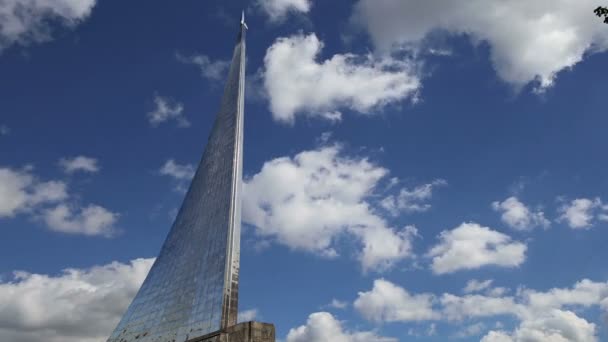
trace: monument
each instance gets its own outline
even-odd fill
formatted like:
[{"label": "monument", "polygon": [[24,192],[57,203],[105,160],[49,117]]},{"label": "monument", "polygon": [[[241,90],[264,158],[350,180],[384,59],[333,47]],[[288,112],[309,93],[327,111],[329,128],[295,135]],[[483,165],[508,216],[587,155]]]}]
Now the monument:
[{"label": "monument", "polygon": [[275,342],[274,325],[255,322],[237,324],[241,217],[241,195],[243,144],[246,36],[247,27],[243,14],[226,85],[220,108],[201,160],[179,212],[156,260],[137,294],[108,340],[111,342]]}]

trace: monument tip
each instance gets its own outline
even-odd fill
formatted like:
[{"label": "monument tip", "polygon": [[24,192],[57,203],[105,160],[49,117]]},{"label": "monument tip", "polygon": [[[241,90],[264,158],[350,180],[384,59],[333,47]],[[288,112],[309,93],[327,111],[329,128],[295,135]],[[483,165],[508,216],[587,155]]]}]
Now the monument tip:
[{"label": "monument tip", "polygon": [[246,23],[245,22],[245,18],[244,9],[242,12],[242,15],[240,24],[246,28],[244,29],[248,29],[248,27]]}]

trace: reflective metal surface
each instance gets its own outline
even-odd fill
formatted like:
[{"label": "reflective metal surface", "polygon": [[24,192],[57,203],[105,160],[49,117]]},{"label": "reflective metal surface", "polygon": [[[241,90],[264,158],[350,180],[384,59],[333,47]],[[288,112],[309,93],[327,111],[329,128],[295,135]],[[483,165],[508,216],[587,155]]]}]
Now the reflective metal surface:
[{"label": "reflective metal surface", "polygon": [[120,322],[107,342],[181,342],[213,332],[236,324],[238,307],[238,284],[240,247],[242,159],[245,65],[245,27],[242,23],[220,109],[200,163],[181,208],[157,259],[142,286]]}]

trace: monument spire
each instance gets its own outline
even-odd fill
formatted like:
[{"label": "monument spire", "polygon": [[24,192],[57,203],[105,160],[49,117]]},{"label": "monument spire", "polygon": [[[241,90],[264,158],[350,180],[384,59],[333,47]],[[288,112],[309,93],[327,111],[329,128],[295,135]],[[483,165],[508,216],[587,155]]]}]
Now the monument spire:
[{"label": "monument spire", "polygon": [[[196,172],[181,207],[157,258],[139,291],[107,342],[170,342],[207,341],[201,337],[226,333],[237,323],[239,276],[241,219],[241,187],[242,179],[246,36],[247,27],[243,11],[238,36],[219,111]],[[270,325],[265,325],[267,334],[271,327],[274,340],[274,328]]]}]

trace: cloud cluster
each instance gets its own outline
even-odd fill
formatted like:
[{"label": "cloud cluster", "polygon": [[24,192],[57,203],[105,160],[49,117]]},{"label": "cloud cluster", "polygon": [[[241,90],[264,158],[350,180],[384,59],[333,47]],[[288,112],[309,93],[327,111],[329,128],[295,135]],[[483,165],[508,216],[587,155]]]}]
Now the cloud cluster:
[{"label": "cloud cluster", "polygon": [[510,227],[519,230],[530,230],[536,227],[548,228],[550,225],[550,221],[546,219],[543,212],[539,210],[535,211],[530,210],[529,208],[516,197],[512,196],[501,202],[497,201],[492,203],[492,208],[496,211],[502,213],[501,220]]},{"label": "cloud cluster", "polygon": [[306,35],[299,34],[289,37],[278,38],[266,52],[263,75],[265,90],[270,102],[270,108],[275,119],[287,123],[293,123],[297,114],[320,117],[336,122],[341,119],[340,107],[363,113],[369,113],[390,104],[414,97],[420,86],[419,78],[415,76],[413,63],[398,61],[387,57],[379,59],[371,55],[361,56],[350,54],[336,54],[329,59],[318,61],[323,45],[314,33]]},{"label": "cloud cluster", "polygon": [[175,102],[169,98],[156,95],[154,99],[155,107],[153,111],[146,113],[150,124],[155,127],[165,122],[173,120],[177,123],[177,126],[183,128],[190,127],[191,124],[183,113],[184,108],[182,104],[178,102]]},{"label": "cloud cluster", "polygon": [[0,4],[0,52],[13,44],[17,44],[26,45],[32,43],[37,43],[51,40],[52,30],[49,22],[54,22],[68,27],[72,27],[78,24],[89,16],[97,0],[38,0],[34,1],[12,0],[3,0]]},{"label": "cloud cluster", "polygon": [[395,262],[410,257],[412,253],[411,239],[417,234],[414,226],[397,229],[390,227],[384,219],[375,213],[369,199],[376,189],[379,181],[387,175],[388,170],[378,166],[363,158],[344,156],[338,144],[299,153],[293,158],[288,157],[278,158],[265,163],[261,171],[244,181],[243,198],[243,220],[256,227],[256,231],[260,236],[273,238],[278,242],[294,249],[309,251],[321,255],[332,257],[339,255],[335,245],[336,239],[344,234],[349,234],[359,240],[362,247],[359,253],[359,259],[364,270],[373,269],[381,270],[391,267]]},{"label": "cloud cluster", "polygon": [[90,205],[80,208],[75,213],[73,208],[66,204],[62,203],[53,208],[44,210],[42,215],[48,227],[52,230],[64,233],[73,234],[79,234],[91,236],[99,236],[112,237],[116,232],[115,225],[118,220],[119,215],[108,210],[103,207],[96,205]]},{"label": "cloud cluster", "polygon": [[[505,316],[517,319],[520,324],[511,332],[496,330],[487,332],[482,340],[487,342],[510,341],[597,341],[595,324],[589,322],[572,311],[578,312],[585,308],[598,307],[608,311],[608,282],[595,282],[586,279],[578,282],[571,288],[555,288],[543,292],[521,287],[516,292],[515,296],[495,296],[471,293],[461,296],[445,293],[438,297],[429,293],[411,294],[405,288],[381,279],[375,281],[372,290],[360,293],[353,305],[365,319],[376,322],[409,322],[413,320],[441,320],[461,325],[465,321]],[[473,334],[481,335],[486,327],[474,323],[471,327],[460,332],[469,335]],[[486,289],[491,291],[490,282],[477,282],[472,290]]]},{"label": "cloud cluster", "polygon": [[481,339],[481,342],[523,342],[532,341],[579,342],[593,342],[598,341],[595,324],[589,322],[582,318],[577,316],[574,312],[554,309],[539,316],[524,320],[512,333],[501,331],[491,331]]},{"label": "cloud cluster", "polygon": [[590,10],[598,5],[594,0],[542,0],[538,1],[518,0],[509,1],[493,0],[460,0],[456,1],[440,0],[417,1],[413,0],[359,0],[355,7],[352,21],[366,30],[379,50],[388,51],[395,49],[416,49],[431,32],[444,32],[454,35],[466,34],[473,43],[487,43],[490,49],[490,57],[499,77],[516,87],[521,87],[531,82],[536,82],[537,89],[541,90],[553,85],[557,74],[561,71],[571,68],[583,60],[587,54],[608,50],[608,32],[600,21],[590,19]]},{"label": "cloud cluster", "polygon": [[257,0],[255,4],[261,11],[267,15],[272,22],[280,22],[284,20],[289,13],[308,13],[312,6],[312,0]]},{"label": "cloud cluster", "polygon": [[397,339],[393,338],[379,336],[374,331],[358,331],[352,332],[344,329],[341,322],[337,320],[334,316],[326,312],[318,312],[310,315],[305,325],[295,328],[289,330],[286,341],[289,342],[308,342],[312,341],[319,342],[397,342]]},{"label": "cloud cluster", "polygon": [[0,218],[11,218],[20,213],[29,214],[34,218],[43,221],[52,230],[60,232],[73,234],[96,235],[110,237],[116,232],[115,224],[120,216],[98,205],[90,204],[84,207],[79,207],[69,202],[70,198],[67,184],[62,181],[54,180],[45,182],[38,179],[32,172],[31,167],[19,170],[7,168],[0,168]]},{"label": "cloud cluster", "polygon": [[423,294],[413,295],[409,293],[403,288],[383,279],[379,279],[374,281],[372,290],[365,292],[359,292],[358,296],[353,305],[366,319],[378,322],[402,322],[428,320],[439,319],[438,313],[433,310],[433,304],[434,296],[429,294]]},{"label": "cloud cluster", "polygon": [[0,168],[0,218],[5,217],[12,217],[21,212],[28,212],[41,205],[56,203],[67,198],[67,184],[60,181],[54,181],[42,182],[35,178],[30,169],[16,170],[8,168]]},{"label": "cloud cluster", "polygon": [[472,269],[490,265],[505,267],[515,267],[521,265],[525,260],[526,245],[521,242],[513,241],[509,236],[480,225],[476,223],[464,223],[452,230],[442,232],[439,236],[439,243],[431,248],[427,254],[432,260],[431,267],[434,273],[439,274],[451,273],[459,270]]},{"label": "cloud cluster", "polygon": [[15,272],[12,279],[0,283],[0,341],[26,342],[48,341],[53,342],[95,342],[104,341],[114,328],[142,283],[154,260],[150,259],[137,259],[125,264],[116,262],[87,269],[67,269],[55,276],[22,272]]},{"label": "cloud cluster", "polygon": [[559,220],[563,222],[564,221],[568,224],[570,228],[577,229],[590,229],[595,222],[596,218],[602,221],[608,221],[608,205],[603,205],[600,198],[589,199],[587,198],[577,198],[568,203],[564,203],[558,210],[560,214]]}]

